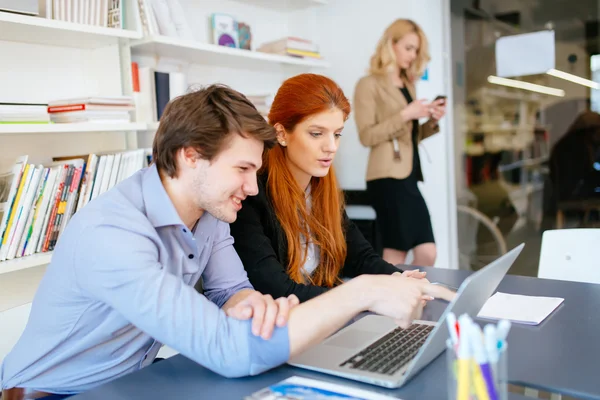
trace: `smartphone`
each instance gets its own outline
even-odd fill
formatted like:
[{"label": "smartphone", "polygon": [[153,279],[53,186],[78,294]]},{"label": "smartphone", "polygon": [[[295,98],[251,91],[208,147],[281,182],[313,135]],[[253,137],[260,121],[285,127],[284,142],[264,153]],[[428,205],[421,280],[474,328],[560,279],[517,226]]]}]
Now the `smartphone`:
[{"label": "smartphone", "polygon": [[444,100],[443,104],[445,104],[445,102],[446,96],[444,95],[439,95],[433,100],[436,101],[442,99]]}]

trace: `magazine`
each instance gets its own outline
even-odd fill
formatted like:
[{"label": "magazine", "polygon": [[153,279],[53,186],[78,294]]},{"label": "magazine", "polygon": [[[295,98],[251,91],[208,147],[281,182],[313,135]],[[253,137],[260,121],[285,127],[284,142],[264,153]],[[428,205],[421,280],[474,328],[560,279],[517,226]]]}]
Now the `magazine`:
[{"label": "magazine", "polygon": [[245,398],[245,400],[329,400],[333,399],[346,400],[391,400],[396,398],[356,388],[297,376],[294,376],[262,389]]}]

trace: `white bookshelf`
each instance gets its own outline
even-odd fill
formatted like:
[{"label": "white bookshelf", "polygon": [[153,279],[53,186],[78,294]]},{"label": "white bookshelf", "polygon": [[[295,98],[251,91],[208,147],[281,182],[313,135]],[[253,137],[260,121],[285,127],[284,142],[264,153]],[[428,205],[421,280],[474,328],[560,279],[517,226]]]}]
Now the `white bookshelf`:
[{"label": "white bookshelf", "polygon": [[149,131],[155,131],[157,130],[159,126],[159,122],[154,122],[147,124],[146,130]]},{"label": "white bookshelf", "polygon": [[263,67],[271,65],[290,66],[299,66],[311,68],[328,68],[329,64],[326,60],[298,58],[228,47],[188,40],[163,36],[151,36],[138,41],[134,41],[131,45],[133,55],[164,58],[183,61],[189,63],[214,65],[222,67],[239,68],[242,63],[244,68],[255,67]]},{"label": "white bookshelf", "polygon": [[28,256],[17,258],[12,260],[0,261],[0,275],[22,270],[35,267],[43,266],[49,264],[52,258],[52,252],[46,252],[44,253],[39,253]]},{"label": "white bookshelf", "polygon": [[295,10],[304,9],[316,6],[320,6],[328,4],[328,0],[234,0],[238,2],[249,4],[258,6],[270,9],[282,11],[288,11]]},{"label": "white bookshelf", "polygon": [[130,39],[139,39],[143,35],[136,31],[87,25],[69,22],[3,12],[0,12],[0,40],[6,41],[48,45],[89,49],[107,46],[126,42]]},{"label": "white bookshelf", "polygon": [[148,125],[144,123],[60,123],[52,124],[0,124],[0,134],[17,134],[38,133],[42,134],[47,133],[75,133],[79,132],[83,133],[92,132],[108,132],[131,131],[142,131],[147,129]]},{"label": "white bookshelf", "polygon": [[[13,308],[32,302],[34,296],[38,286],[46,270],[46,265],[42,265],[14,271],[9,274],[4,274],[0,275],[0,313]],[[5,327],[10,331],[12,327]]]}]

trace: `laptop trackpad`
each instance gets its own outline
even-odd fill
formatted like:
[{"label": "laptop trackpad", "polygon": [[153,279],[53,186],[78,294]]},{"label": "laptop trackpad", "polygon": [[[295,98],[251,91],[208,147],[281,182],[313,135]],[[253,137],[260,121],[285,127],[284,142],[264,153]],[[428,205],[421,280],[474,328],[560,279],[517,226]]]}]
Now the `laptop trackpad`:
[{"label": "laptop trackpad", "polygon": [[373,341],[379,334],[372,332],[368,332],[355,329],[350,329],[330,339],[324,344],[328,345],[346,348],[350,348],[357,349],[361,346],[369,344],[369,340]]}]

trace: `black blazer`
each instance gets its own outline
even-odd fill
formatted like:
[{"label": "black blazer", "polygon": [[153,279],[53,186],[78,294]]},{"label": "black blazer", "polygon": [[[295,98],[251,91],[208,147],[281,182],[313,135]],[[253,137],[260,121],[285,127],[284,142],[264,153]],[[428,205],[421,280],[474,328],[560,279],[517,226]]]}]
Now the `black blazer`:
[{"label": "black blazer", "polygon": [[[247,272],[250,281],[256,290],[264,294],[269,294],[276,298],[295,294],[301,302],[305,301],[329,290],[329,288],[311,285],[299,284],[292,280],[286,272],[288,263],[287,250],[287,243],[284,232],[277,218],[266,189],[266,174],[258,177],[259,194],[248,198],[244,201],[242,209],[238,212],[236,221],[230,225],[231,233],[234,238],[234,246]],[[347,247],[347,256],[341,272],[342,277],[353,277],[363,274],[390,274],[401,270],[385,261],[378,255],[353,222],[350,221],[344,211],[344,224]]]}]

